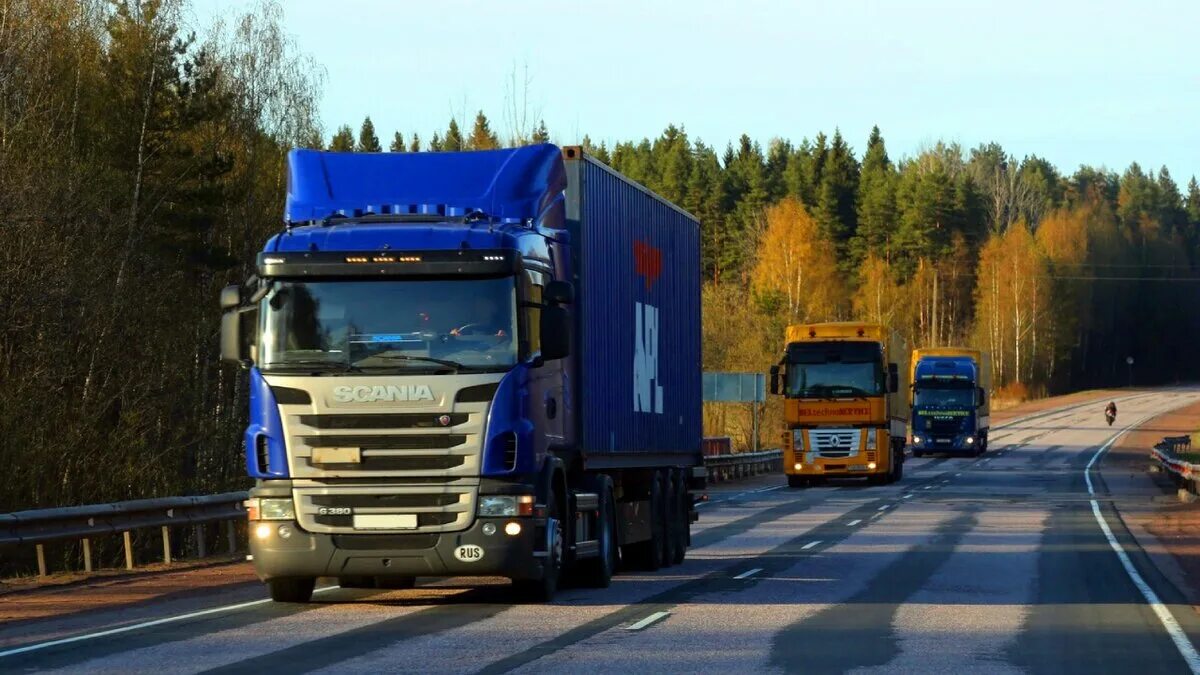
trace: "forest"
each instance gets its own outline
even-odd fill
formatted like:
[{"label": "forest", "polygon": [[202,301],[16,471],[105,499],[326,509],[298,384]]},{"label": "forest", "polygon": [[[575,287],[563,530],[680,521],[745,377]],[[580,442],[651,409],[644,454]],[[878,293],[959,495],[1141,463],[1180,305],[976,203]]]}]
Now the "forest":
[{"label": "forest", "polygon": [[[288,148],[421,152],[470,150],[547,141],[584,145],[592,154],[692,212],[702,220],[705,371],[762,371],[777,360],[786,323],[848,319],[878,320],[902,334],[912,347],[965,342],[991,352],[999,397],[1019,398],[1100,386],[1161,384],[1198,378],[1200,358],[1195,349],[1200,271],[1200,189],[1194,176],[1182,186],[1165,168],[1057,167],[1037,156],[1016,157],[994,142],[970,148],[942,142],[909,155],[890,154],[878,127],[859,145],[834,128],[792,141],[742,137],[722,148],[687,135],[685,110],[655,138],[609,142],[555,137],[542,120],[497,126],[482,110],[472,119],[450,119],[445,129],[377,131],[369,117],[325,131],[318,114],[323,72],[286,33],[281,4],[264,0],[252,12],[200,30],[188,25],[184,0],[0,0],[0,317],[0,460],[10,471],[0,489],[0,511],[181,494],[204,494],[246,486],[240,436],[245,423],[244,373],[217,362],[218,290],[246,277],[260,243],[280,228]],[[747,443],[748,420],[735,409],[715,408],[706,413],[706,431]],[[774,438],[768,406],[765,444]]]}]

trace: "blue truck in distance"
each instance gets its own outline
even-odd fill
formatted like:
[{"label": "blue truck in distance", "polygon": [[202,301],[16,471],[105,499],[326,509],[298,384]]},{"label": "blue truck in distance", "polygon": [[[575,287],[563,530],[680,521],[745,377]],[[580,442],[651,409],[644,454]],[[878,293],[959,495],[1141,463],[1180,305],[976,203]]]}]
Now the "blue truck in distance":
[{"label": "blue truck in distance", "polygon": [[917,349],[912,353],[911,368],[912,395],[911,436],[913,455],[918,457],[934,453],[964,453],[977,456],[987,451],[990,420],[989,394],[991,385],[990,361],[985,353],[974,349],[950,347]]},{"label": "blue truck in distance", "polygon": [[504,150],[454,153],[346,153],[291,151],[284,228],[264,245],[253,278],[222,290],[221,357],[248,370],[250,417],[244,440],[248,473],[256,481],[247,503],[253,564],[276,602],[308,602],[319,577],[334,577],[342,587],[405,588],[422,576],[498,576],[511,578],[519,594],[539,601],[552,597],[565,574],[577,583],[605,587],[618,566],[653,570],[683,561],[696,515],[694,495],[702,489],[699,224],[693,216],[575,148],[543,144]]}]

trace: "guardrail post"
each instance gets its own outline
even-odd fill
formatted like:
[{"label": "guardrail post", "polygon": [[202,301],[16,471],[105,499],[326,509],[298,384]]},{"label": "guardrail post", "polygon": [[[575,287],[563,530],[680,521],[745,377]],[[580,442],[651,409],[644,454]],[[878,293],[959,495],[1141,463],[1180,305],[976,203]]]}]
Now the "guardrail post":
[{"label": "guardrail post", "polygon": [[127,530],[123,532],[123,540],[126,563],[126,570],[134,570],[134,562],[130,531]]},{"label": "guardrail post", "polygon": [[45,558],[44,548],[43,544],[37,544],[36,547],[37,561],[39,573],[39,577],[47,577],[47,570]]},{"label": "guardrail post", "polygon": [[205,524],[201,523],[196,525],[197,547],[197,556],[202,559],[207,556]]},{"label": "guardrail post", "polygon": [[90,573],[93,571],[90,538],[82,538],[82,546],[85,572]]},{"label": "guardrail post", "polygon": [[230,520],[226,522],[226,532],[228,548],[228,552],[232,554],[236,553],[236,530],[234,521]]},{"label": "guardrail post", "polygon": [[164,564],[169,564],[172,562],[171,558],[170,535],[169,526],[165,525],[161,527],[163,544],[163,560]]}]

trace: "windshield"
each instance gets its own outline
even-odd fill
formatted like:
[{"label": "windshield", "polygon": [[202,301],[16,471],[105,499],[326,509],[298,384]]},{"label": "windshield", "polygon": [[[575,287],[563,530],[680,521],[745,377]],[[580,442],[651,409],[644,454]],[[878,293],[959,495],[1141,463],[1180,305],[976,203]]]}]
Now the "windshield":
[{"label": "windshield", "polygon": [[258,362],[265,371],[289,370],[351,372],[382,369],[434,371],[483,370],[506,370],[517,363],[516,310],[516,289],[513,277],[494,279],[448,280],[313,281],[276,281],[262,303]]},{"label": "windshield", "polygon": [[974,390],[969,388],[934,388],[920,387],[915,390],[914,405],[925,407],[960,408],[974,408]]},{"label": "windshield", "polygon": [[882,365],[882,353],[879,345],[871,343],[832,342],[796,344],[790,345],[787,352],[787,383],[786,396],[796,398],[845,398],[881,395],[884,389],[884,373]]}]

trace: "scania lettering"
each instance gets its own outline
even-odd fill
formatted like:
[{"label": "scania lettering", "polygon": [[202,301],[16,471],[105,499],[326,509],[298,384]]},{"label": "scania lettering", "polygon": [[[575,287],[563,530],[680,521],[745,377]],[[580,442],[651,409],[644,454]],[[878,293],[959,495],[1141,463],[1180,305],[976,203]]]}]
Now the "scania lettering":
[{"label": "scania lettering", "polygon": [[790,487],[803,487],[818,484],[832,478],[864,478],[871,484],[889,483],[902,479],[908,410],[899,378],[901,371],[896,359],[908,356],[897,336],[879,325],[859,323],[825,323],[787,327],[785,350],[779,363],[771,368],[771,392],[784,397],[784,470]]},{"label": "scania lettering", "polygon": [[702,489],[699,225],[694,217],[573,147],[538,146],[466,153],[342,153],[296,150],[290,153],[284,229],[266,243],[250,280],[222,290],[222,356],[247,370],[250,406],[245,448],[248,473],[256,481],[247,504],[254,567],[276,601],[307,602],[318,577],[334,577],[345,587],[404,588],[418,577],[507,576],[522,595],[547,600],[564,573],[586,585],[608,586],[619,557],[625,567],[651,570],[683,561],[698,493]]}]

